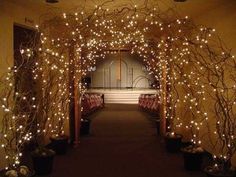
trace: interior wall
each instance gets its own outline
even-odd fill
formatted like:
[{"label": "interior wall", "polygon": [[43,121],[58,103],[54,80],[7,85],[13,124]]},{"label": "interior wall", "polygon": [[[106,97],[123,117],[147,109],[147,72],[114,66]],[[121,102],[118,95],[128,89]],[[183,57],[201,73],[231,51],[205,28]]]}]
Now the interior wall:
[{"label": "interior wall", "polygon": [[236,16],[236,2],[230,1],[224,1],[224,3],[219,6],[218,6],[198,15],[199,16],[194,17],[194,21],[199,24],[202,24],[211,27],[215,28],[217,33],[221,36],[224,41],[225,44],[235,53],[236,53],[236,42],[235,44],[236,38],[236,20],[235,22]]},{"label": "interior wall", "polygon": [[[150,84],[153,83],[153,78],[146,69],[144,65],[140,62],[142,61],[138,56],[132,55],[128,52],[121,52],[120,54],[116,53],[117,54],[111,54],[107,55],[105,59],[99,63],[98,63],[96,67],[96,71],[92,72],[91,71],[90,77],[91,75],[91,87],[96,88],[139,88],[139,89],[143,88],[145,89],[150,88]],[[119,80],[119,72],[121,72],[121,80]],[[120,60],[121,58],[121,62],[120,64]],[[121,71],[120,69],[121,66]]]}]

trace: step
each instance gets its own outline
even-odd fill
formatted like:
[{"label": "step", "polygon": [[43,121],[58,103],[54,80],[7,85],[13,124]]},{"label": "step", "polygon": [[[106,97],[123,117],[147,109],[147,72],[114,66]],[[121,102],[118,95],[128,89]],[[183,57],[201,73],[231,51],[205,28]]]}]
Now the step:
[{"label": "step", "polygon": [[141,93],[142,94],[156,94],[158,93],[157,90],[149,89],[139,89],[135,90],[125,89],[120,90],[118,89],[91,89],[86,92],[95,93],[100,93],[104,94],[104,99],[105,103],[114,104],[138,104],[138,99]]}]

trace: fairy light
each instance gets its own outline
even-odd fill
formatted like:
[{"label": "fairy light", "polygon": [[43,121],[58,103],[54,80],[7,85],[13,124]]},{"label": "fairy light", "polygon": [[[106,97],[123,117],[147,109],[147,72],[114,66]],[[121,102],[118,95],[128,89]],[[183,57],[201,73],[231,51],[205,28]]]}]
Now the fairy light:
[{"label": "fairy light", "polygon": [[[216,84],[213,78],[210,78],[211,82],[206,79],[204,74],[208,71],[212,75],[219,74],[223,67],[225,61],[235,61],[234,56],[225,50],[215,52],[215,61],[208,63],[201,58],[212,58],[207,48],[213,44],[215,34],[215,29],[203,27],[195,27],[189,17],[180,18],[172,17],[166,19],[161,15],[158,6],[151,9],[146,9],[149,13],[144,14],[139,10],[143,8],[135,5],[127,11],[118,14],[100,5],[96,5],[93,11],[83,11],[70,14],[63,13],[58,22],[59,26],[51,26],[52,33],[47,33],[47,29],[40,29],[44,26],[37,25],[36,27],[40,32],[40,45],[35,49],[39,54],[39,59],[34,64],[34,68],[32,72],[34,81],[42,83],[41,87],[42,95],[42,99],[35,97],[29,98],[19,93],[21,99],[30,103],[33,110],[44,109],[40,111],[45,113],[37,125],[37,135],[55,134],[57,136],[64,134],[65,121],[69,119],[67,115],[70,97],[74,94],[68,91],[68,73],[71,72],[73,82],[78,82],[79,91],[82,95],[86,90],[86,86],[82,84],[80,80],[74,80],[77,78],[82,78],[86,76],[96,64],[98,60],[105,59],[108,54],[116,53],[116,50],[123,49],[129,49],[131,54],[135,54],[139,56],[148,69],[148,72],[160,81],[158,98],[162,103],[166,102],[165,118],[169,123],[167,130],[173,135],[182,127],[190,131],[192,135],[191,140],[194,144],[201,145],[202,141],[200,137],[201,132],[212,116],[207,107],[205,102],[209,99],[208,93],[214,96],[218,94],[222,95],[227,91],[235,91],[236,85],[225,88]],[[7,98],[2,100],[1,108],[5,113],[5,115],[13,115],[14,106],[8,106]],[[222,121],[216,117],[216,129],[215,134],[226,139],[228,135],[222,133],[220,126],[222,126]],[[19,144],[23,144],[28,141],[33,137],[31,132],[21,133]],[[8,68],[10,74],[5,78],[8,86],[13,87],[12,77],[13,72],[17,72],[18,68]],[[21,49],[21,55],[27,58],[27,62],[34,55],[33,49]],[[183,115],[181,108],[188,111],[191,115],[188,121],[183,121]],[[231,144],[235,139],[234,131],[230,136],[230,141],[226,143],[228,148],[236,148]],[[15,115],[10,117],[11,122],[21,118],[26,119],[29,115]],[[21,152],[17,152],[14,156],[14,162],[12,166],[19,164],[19,157]],[[236,100],[227,105],[223,105],[225,111],[229,110],[230,105],[236,106]],[[23,132],[26,127],[17,125],[16,132]],[[221,152],[217,156],[226,157],[227,149]],[[66,52],[73,47],[73,56],[69,56]],[[167,94],[164,101],[162,93],[166,86]],[[42,107],[37,103],[42,101],[49,103]],[[5,142],[0,145],[4,148],[9,145]],[[8,154],[5,159],[13,159]],[[112,12],[117,19],[112,19]],[[57,32],[54,36],[53,29]],[[68,57],[72,58],[70,61]]]}]

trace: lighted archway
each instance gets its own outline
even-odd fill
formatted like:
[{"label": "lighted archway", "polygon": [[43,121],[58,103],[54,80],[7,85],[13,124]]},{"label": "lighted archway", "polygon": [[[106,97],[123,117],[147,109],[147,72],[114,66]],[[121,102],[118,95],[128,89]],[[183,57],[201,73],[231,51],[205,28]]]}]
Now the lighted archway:
[{"label": "lighted archway", "polygon": [[[236,146],[232,145],[236,132],[233,124],[229,125],[233,120],[235,113],[235,95],[236,81],[235,77],[236,67],[236,62],[234,57],[224,45],[218,36],[214,34],[215,29],[196,26],[189,17],[180,18],[174,10],[170,8],[165,11],[161,11],[158,4],[151,4],[145,3],[141,6],[131,5],[127,6],[115,7],[111,9],[107,9],[109,2],[106,2],[90,10],[86,10],[55,17],[41,24],[39,30],[41,37],[41,44],[32,49],[35,51],[37,59],[33,72],[35,81],[40,82],[40,95],[36,98],[38,102],[37,106],[39,111],[33,114],[43,113],[39,116],[38,134],[43,134],[47,132],[59,135],[63,133],[64,121],[69,116],[65,114],[68,110],[69,104],[73,104],[76,108],[80,107],[80,103],[79,99],[82,92],[82,85],[77,82],[88,72],[88,68],[96,64],[96,60],[104,58],[106,54],[109,50],[120,50],[124,49],[137,54],[143,58],[143,62],[153,73],[160,82],[160,97],[162,108],[162,131],[164,136],[167,118],[170,122],[169,130],[174,132],[176,127],[183,127],[191,130],[192,134],[191,141],[196,144],[201,144],[201,131],[204,124],[208,124],[210,111],[206,111],[207,105],[204,101],[210,97],[215,107],[216,121],[216,133],[221,141],[222,147],[219,151],[219,155],[226,156],[231,158]],[[75,142],[78,143],[78,132],[80,117],[80,109],[75,109],[75,126],[76,124]],[[184,120],[179,117],[180,113],[188,111],[191,118]],[[30,59],[32,50],[27,50],[21,53]],[[7,115],[9,111],[7,104],[3,100],[3,105]],[[22,139],[30,134],[28,130],[22,135]],[[17,72],[17,67],[10,71]],[[17,152],[15,157],[19,157],[19,152]],[[23,99],[33,99],[21,97]],[[10,119],[6,115],[5,119]],[[221,124],[223,119],[225,123]],[[76,90],[80,90],[79,94]]]},{"label": "lighted archway", "polygon": [[[143,62],[151,69],[156,78],[161,81],[161,89],[163,94],[159,96],[163,106],[162,112],[163,116],[167,112],[166,108],[167,102],[166,86],[168,82],[166,73],[168,69],[167,62],[165,61],[167,57],[167,51],[169,47],[166,42],[170,42],[172,40],[176,40],[172,37],[180,33],[176,28],[175,24],[188,23],[187,17],[181,20],[176,21],[176,13],[174,13],[173,9],[169,9],[164,13],[157,9],[159,7],[150,8],[148,3],[138,9],[135,5],[129,7],[125,6],[110,11],[105,8],[109,2],[108,2],[96,7],[90,12],[83,11],[79,13],[76,12],[72,14],[63,14],[63,16],[59,18],[54,18],[44,24],[44,30],[50,28],[50,38],[54,38],[54,40],[48,42],[51,44],[45,45],[52,47],[54,51],[65,49],[65,48],[70,49],[71,61],[75,67],[73,72],[81,73],[79,77],[83,77],[91,66],[95,64],[96,59],[104,58],[109,51],[114,51],[127,50],[138,55],[143,58]],[[165,117],[162,122],[162,131],[165,135]],[[48,36],[44,34],[41,41],[46,44]],[[77,94],[78,86],[75,82],[72,87],[76,87],[74,94]],[[59,39],[52,37],[54,36],[60,36]],[[79,115],[78,110],[74,114]],[[171,26],[175,26],[172,30]],[[163,80],[160,78],[166,78]],[[85,62],[84,64],[80,62]]]},{"label": "lighted archway", "polygon": [[[214,67],[212,70],[210,65],[215,66],[209,62],[221,63],[224,67],[229,64],[224,61],[229,59],[230,63],[234,62],[233,56],[226,50],[221,41],[216,41],[217,36],[214,37],[214,29],[210,28],[196,26],[188,17],[180,18],[174,10],[170,8],[163,12],[159,8],[158,3],[154,7],[147,3],[142,6],[138,7],[134,5],[121,7],[110,10],[106,8],[110,1],[97,6],[90,11],[86,11],[76,12],[72,14],[63,14],[62,17],[58,17],[46,22],[42,29],[50,32],[43,35],[42,40],[43,46],[50,47],[49,52],[54,52],[54,56],[56,55],[55,51],[70,50],[70,63],[67,67],[72,64],[74,68],[72,78],[75,77],[75,95],[77,92],[77,81],[86,74],[87,68],[95,64],[96,59],[104,58],[108,50],[118,50],[127,49],[143,58],[144,64],[151,69],[155,76],[161,82],[160,95],[160,99],[162,103],[162,122],[163,134],[165,134],[165,122],[166,118],[172,122],[170,127],[172,130],[176,126],[182,126],[183,122],[177,116],[175,110],[182,98],[182,106],[187,99],[195,103],[195,108],[192,114],[195,120],[191,120],[194,124],[194,129],[200,129],[200,124],[208,119],[207,112],[203,111],[204,104],[200,98],[207,99],[203,96],[205,83],[208,78],[204,81],[199,81],[199,78],[203,79],[205,72],[210,72],[210,76],[215,74]],[[200,138],[195,131],[192,138],[193,142],[200,142]],[[201,113],[200,120],[194,115]],[[50,41],[54,36],[59,37],[59,40],[55,38],[54,40]],[[173,123],[172,118],[180,123]],[[205,60],[205,57],[209,59],[208,64]],[[42,51],[48,51],[45,47]],[[215,79],[210,79],[213,83]],[[79,114],[77,109],[75,114]],[[190,80],[194,78],[194,82]],[[199,96],[195,94],[199,92]],[[183,95],[181,99],[180,93]],[[187,108],[192,108],[192,105]]]}]

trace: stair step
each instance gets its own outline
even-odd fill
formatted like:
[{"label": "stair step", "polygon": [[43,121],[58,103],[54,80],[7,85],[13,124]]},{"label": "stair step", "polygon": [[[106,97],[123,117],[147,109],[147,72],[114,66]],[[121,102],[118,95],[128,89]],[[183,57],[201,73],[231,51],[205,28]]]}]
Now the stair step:
[{"label": "stair step", "polygon": [[127,104],[138,104],[138,99],[141,93],[142,94],[157,94],[157,90],[149,89],[144,89],[132,90],[124,89],[126,90],[112,89],[91,89],[86,92],[95,93],[100,93],[104,94],[104,97],[105,103]]}]

